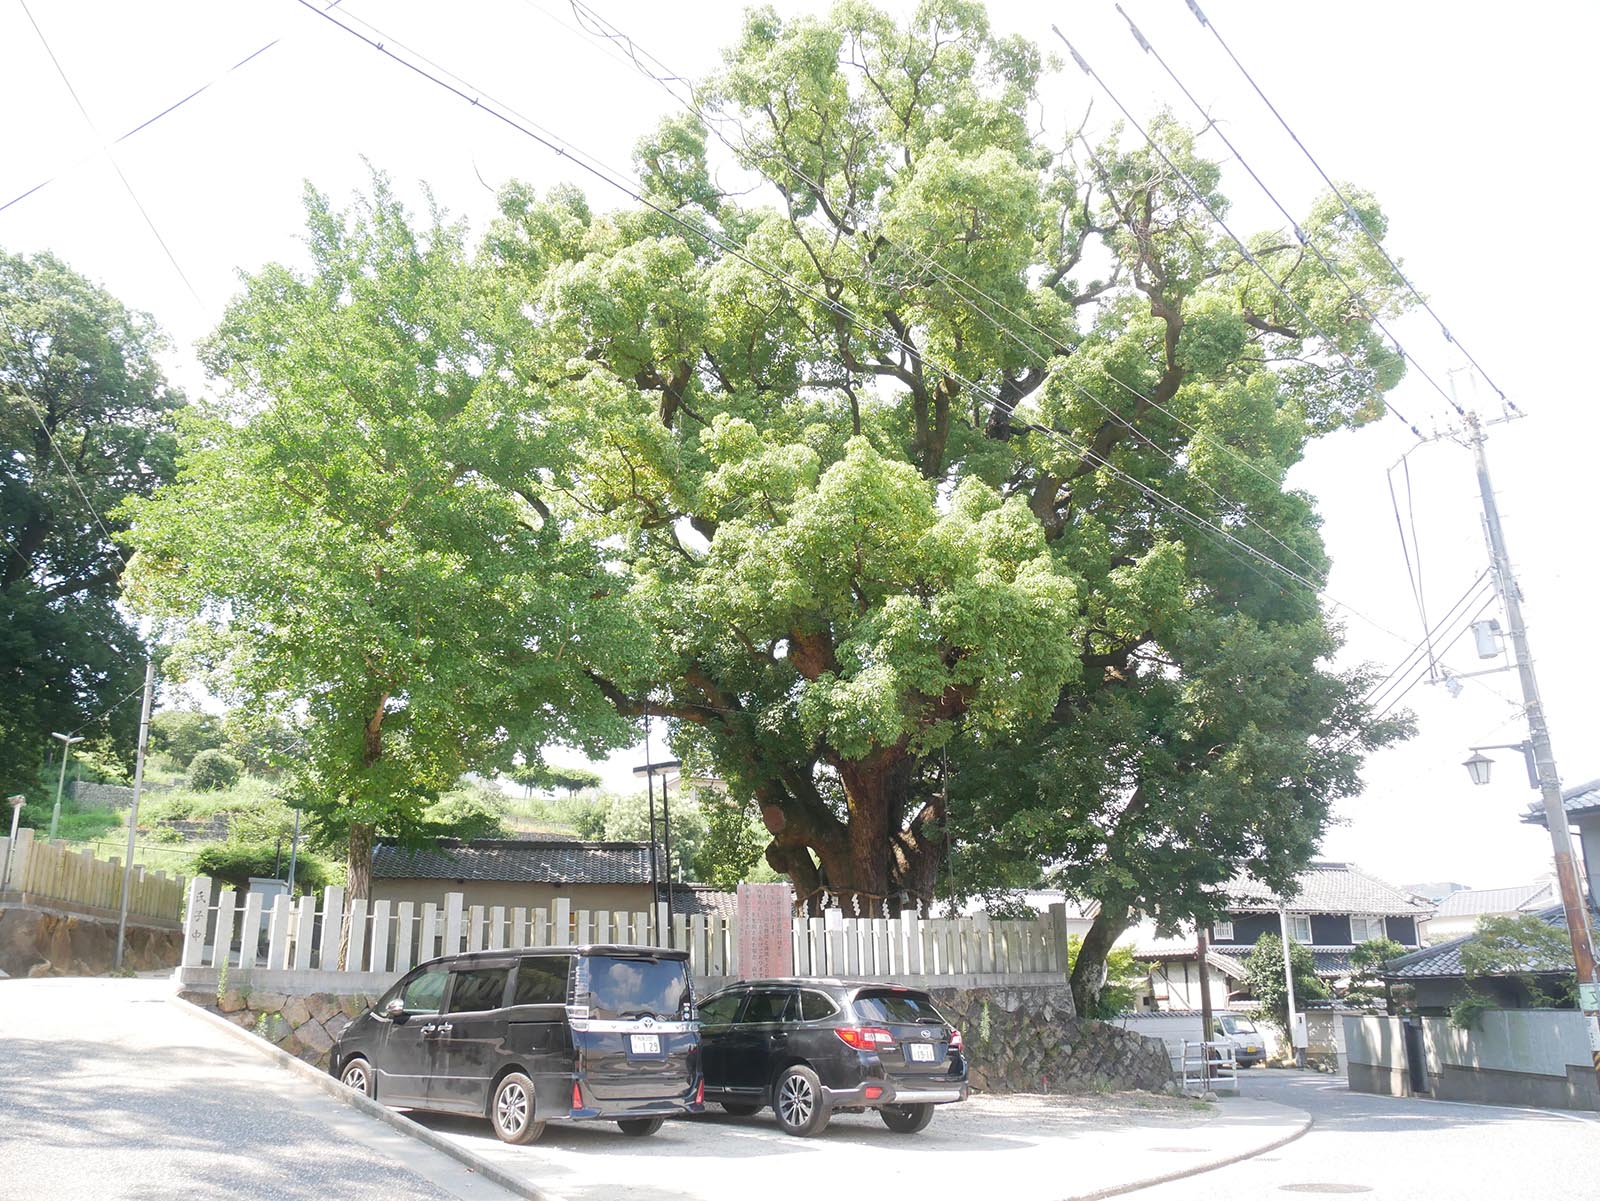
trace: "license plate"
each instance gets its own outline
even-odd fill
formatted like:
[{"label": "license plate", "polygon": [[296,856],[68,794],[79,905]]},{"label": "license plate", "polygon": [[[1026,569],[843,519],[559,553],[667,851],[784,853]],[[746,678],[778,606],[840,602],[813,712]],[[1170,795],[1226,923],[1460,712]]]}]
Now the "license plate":
[{"label": "license plate", "polygon": [[1258,1046],[1252,1045],[1248,1045],[1244,1048],[1247,1054],[1253,1054],[1258,1052],[1259,1050]]},{"label": "license plate", "polygon": [[630,1044],[630,1050],[635,1054],[643,1054],[656,1055],[661,1053],[660,1038],[657,1034],[636,1034],[629,1036]]},{"label": "license plate", "polygon": [[928,1043],[913,1043],[908,1045],[910,1050],[910,1060],[916,1062],[933,1062],[935,1058],[935,1047]]}]

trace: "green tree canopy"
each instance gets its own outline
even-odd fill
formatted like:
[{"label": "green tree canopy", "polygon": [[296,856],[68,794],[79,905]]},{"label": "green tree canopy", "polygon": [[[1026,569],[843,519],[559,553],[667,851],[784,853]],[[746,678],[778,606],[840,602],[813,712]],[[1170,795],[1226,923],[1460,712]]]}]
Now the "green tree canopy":
[{"label": "green tree canopy", "polygon": [[[1246,961],[1246,980],[1253,998],[1259,1003],[1261,1016],[1272,1023],[1285,1037],[1289,1037],[1288,1020],[1288,993],[1285,976],[1282,940],[1277,935],[1267,934],[1259,938]],[[1328,988],[1316,975],[1312,953],[1305,945],[1290,940],[1290,956],[1294,993],[1297,1008],[1303,1009],[1305,1001],[1327,998]]]},{"label": "green tree canopy", "polygon": [[[1289,238],[1269,232],[1241,255],[1160,156],[1113,141],[1079,161],[1028,136],[1041,56],[1023,41],[993,37],[977,4],[931,0],[903,27],[864,3],[842,3],[824,20],[756,10],[699,99],[734,139],[738,162],[771,185],[752,202],[712,184],[701,124],[674,118],[640,144],[638,164],[651,208],[598,214],[575,192],[508,187],[485,251],[501,288],[521,303],[506,315],[515,366],[571,441],[544,494],[565,522],[611,555],[650,650],[618,675],[592,674],[621,715],[666,714],[679,749],[758,802],[770,838],[765,857],[807,896],[878,910],[1058,862],[1078,893],[1103,901],[1109,927],[1160,901],[1176,921],[1209,910],[1236,870],[1284,885],[1312,849],[1333,798],[1353,787],[1360,754],[1396,731],[1365,722],[1363,678],[1326,669],[1340,642],[1314,593],[1326,565],[1311,499],[1283,484],[1311,436],[1376,418],[1402,366],[1337,284]],[[1302,226],[1380,313],[1394,311],[1394,283],[1336,206],[1318,205]],[[1178,124],[1156,122],[1164,152],[1221,208],[1217,171]],[[1252,259],[1285,281],[1288,300],[1266,285]],[[970,854],[951,856],[952,829]]]},{"label": "green tree canopy", "polygon": [[147,495],[171,476],[176,444],[172,423],[183,397],[167,384],[157,359],[166,341],[149,316],[129,309],[49,253],[28,257],[0,254],[0,543],[0,792],[31,788],[56,731],[108,734],[119,751],[130,752],[138,719],[138,704],[112,707],[140,685],[146,651],[136,629],[116,605],[125,554],[114,540],[125,526],[114,514],[124,498]]},{"label": "green tree canopy", "polygon": [[482,293],[463,246],[463,230],[438,216],[418,230],[380,176],[370,194],[344,213],[307,190],[309,273],[273,265],[250,278],[205,349],[206,364],[231,390],[230,401],[189,421],[180,482],[132,510],[136,602],[189,624],[178,662],[262,717],[276,713],[304,727],[304,753],[287,791],[316,818],[322,839],[347,843],[350,895],[367,896],[373,833],[414,842],[430,833],[423,811],[467,770],[508,768],[518,752],[556,738],[598,752],[624,733],[619,717],[583,672],[628,661],[631,626],[605,600],[611,581],[588,543],[566,538],[534,489],[560,438],[514,373],[495,364],[496,298]]}]

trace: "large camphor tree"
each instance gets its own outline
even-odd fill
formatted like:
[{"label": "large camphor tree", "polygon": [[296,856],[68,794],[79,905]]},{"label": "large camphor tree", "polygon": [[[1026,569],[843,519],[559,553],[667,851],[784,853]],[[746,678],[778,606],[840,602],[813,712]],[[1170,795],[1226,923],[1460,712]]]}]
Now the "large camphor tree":
[{"label": "large camphor tree", "polygon": [[[1282,482],[1312,436],[1375,419],[1402,368],[1369,319],[1395,310],[1393,281],[1340,207],[1318,205],[1302,229],[1365,295],[1361,304],[1292,238],[1261,236],[1248,257],[1219,233],[1188,180],[1221,212],[1218,171],[1168,119],[1153,128],[1166,157],[1122,143],[1053,152],[1029,137],[1041,58],[1030,44],[991,36],[979,5],[934,0],[903,28],[866,4],[843,3],[825,20],[751,12],[722,72],[700,88],[700,116],[670,119],[638,149],[646,205],[600,215],[576,192],[507,188],[484,265],[520,304],[508,316],[511,361],[537,412],[567,432],[572,456],[545,476],[545,497],[573,534],[604,550],[650,647],[622,673],[588,672],[621,715],[666,714],[681,752],[756,800],[771,838],[765,857],[814,905],[826,895],[863,913],[902,908],[1071,865],[1067,883],[1122,922],[1168,898],[1173,920],[1205,909],[1235,870],[1281,881],[1310,851],[1334,796],[1351,787],[1361,752],[1394,731],[1367,722],[1360,678],[1327,668],[1340,640],[1314,593],[1326,565],[1311,501]],[[766,188],[749,197],[708,165],[708,123]],[[1104,971],[1098,934],[1077,962],[1086,980]]]}]

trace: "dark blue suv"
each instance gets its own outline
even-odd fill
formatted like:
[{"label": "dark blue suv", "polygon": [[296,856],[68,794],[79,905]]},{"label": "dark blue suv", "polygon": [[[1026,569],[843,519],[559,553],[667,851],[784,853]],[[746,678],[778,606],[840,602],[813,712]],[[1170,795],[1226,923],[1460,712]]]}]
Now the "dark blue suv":
[{"label": "dark blue suv", "polygon": [[706,1097],[733,1115],[748,1116],[771,1104],[781,1128],[800,1137],[822,1132],[833,1113],[875,1109],[891,1131],[914,1134],[928,1126],[935,1106],[966,1100],[968,1071],[960,1032],[938,1011],[927,992],[879,982],[806,978],[753,981],[732,986],[705,999],[699,1006],[700,1038]]}]

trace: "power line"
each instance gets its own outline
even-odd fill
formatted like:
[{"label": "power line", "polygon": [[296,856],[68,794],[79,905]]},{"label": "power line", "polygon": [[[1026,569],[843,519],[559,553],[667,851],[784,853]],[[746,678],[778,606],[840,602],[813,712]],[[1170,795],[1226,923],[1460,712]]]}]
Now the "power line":
[{"label": "power line", "polygon": [[[197,291],[179,264],[168,244],[135,191],[119,163],[107,147],[107,157],[135,206],[175,271],[199,307],[205,307]],[[99,131],[39,25],[28,8],[26,0],[18,1],[58,74],[91,131],[99,138]]]},{"label": "power line", "polygon": [[1513,411],[1520,411],[1475,359],[1467,348],[1455,338],[1442,319],[1390,255],[1378,237],[1327,173],[1236,56],[1195,0],[1184,0],[1202,26],[1210,30],[1214,38],[1324,181],[1371,243],[1380,253],[1420,306],[1433,317],[1446,341],[1457,347],[1480,376]]},{"label": "power line", "polygon": [[[1234,244],[1242,256],[1304,320],[1309,330],[1318,334],[1345,363],[1347,372],[1361,379],[1366,373],[1357,367],[1335,340],[1322,331],[1315,321],[1224,220],[1199,186],[1170,158],[1143,124],[1139,122],[1057,26],[1052,25],[1052,30],[1067,47],[1074,60],[1083,72],[1096,82],[1159,157],[1210,215],[1214,223]],[[1420,431],[1385,397],[1385,408],[1406,425],[1420,439]]]},{"label": "power line", "polygon": [[114,548],[115,539],[89,499],[48,424],[44,414],[32,397],[25,392],[18,391],[17,395],[28,404],[33,411],[40,427],[61,463],[69,481],[77,492],[102,535]]},{"label": "power line", "polygon": [[1287,209],[1197,99],[1118,3],[1115,7],[1125,20],[1138,45],[1158,62],[1168,76],[1201,115],[1234,157],[1288,222],[1299,244],[1309,249],[1352,298],[1366,313],[1368,318],[1391,342],[1396,352],[1420,374],[1458,414],[1464,416],[1465,410],[1404,347],[1396,336],[1339,269],[1304,231]]},{"label": "power line", "polygon": [[[797,295],[802,295],[840,318],[906,352],[930,362],[921,351],[893,333],[876,327],[833,297],[821,295],[766,265],[721,235],[695,225],[609,174],[604,168],[552,133],[542,132],[510,108],[481,93],[474,96],[395,52],[394,46],[416,53],[366,22],[361,22],[385,41],[374,40],[304,0],[297,2],[374,50],[557,154],[703,241],[716,246]],[[1023,430],[1035,430],[1067,446],[1084,460],[1133,486],[1149,499],[1167,507],[1176,517],[1203,532],[1210,532],[1269,567],[1273,567],[1316,595],[1320,586],[1232,534],[1153,489],[1059,429],[1029,423]],[[1000,405],[991,389],[970,379],[943,364],[936,364],[948,378]],[[1345,603],[1328,599],[1406,645],[1408,640]]]},{"label": "power line", "polygon": [[[257,49],[190,93],[134,126],[108,143],[105,149],[122,143],[179,109],[231,74],[279,44],[282,39],[275,39]],[[96,151],[77,160],[0,205],[0,213],[38,192],[72,171],[97,157],[102,151]],[[343,0],[334,0],[335,5]]]}]

